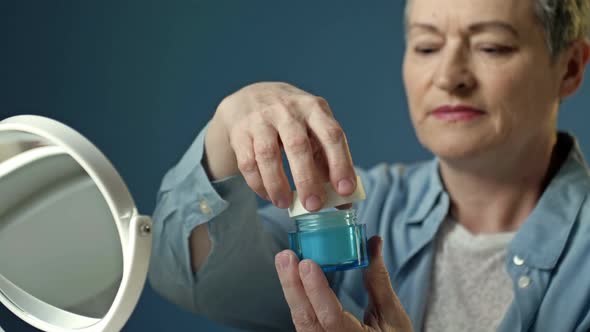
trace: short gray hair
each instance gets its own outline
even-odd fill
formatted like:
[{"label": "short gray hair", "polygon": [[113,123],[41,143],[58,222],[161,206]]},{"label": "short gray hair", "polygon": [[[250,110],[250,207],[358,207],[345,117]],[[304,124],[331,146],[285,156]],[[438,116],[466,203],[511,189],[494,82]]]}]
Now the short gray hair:
[{"label": "short gray hair", "polygon": [[554,58],[558,55],[576,40],[586,37],[590,39],[590,0],[535,0],[535,12],[545,31],[547,44],[550,53]]},{"label": "short gray hair", "polygon": [[[545,31],[548,50],[554,59],[574,41],[585,37],[590,39],[590,0],[531,0],[535,2],[535,13]],[[405,17],[406,25],[409,11],[409,4],[411,0],[406,1]]]}]

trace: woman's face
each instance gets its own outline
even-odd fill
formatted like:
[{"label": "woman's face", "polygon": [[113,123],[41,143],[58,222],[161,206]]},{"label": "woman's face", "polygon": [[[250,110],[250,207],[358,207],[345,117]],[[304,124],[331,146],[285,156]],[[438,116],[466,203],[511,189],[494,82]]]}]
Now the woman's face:
[{"label": "woman's face", "polygon": [[537,21],[533,9],[534,1],[512,0],[412,0],[408,13],[407,42],[403,70],[404,80],[412,119],[419,141],[442,159],[453,160],[471,159],[483,156],[500,156],[506,153],[519,153],[541,139],[545,142],[554,135],[563,66],[552,62],[546,45],[544,30]]}]

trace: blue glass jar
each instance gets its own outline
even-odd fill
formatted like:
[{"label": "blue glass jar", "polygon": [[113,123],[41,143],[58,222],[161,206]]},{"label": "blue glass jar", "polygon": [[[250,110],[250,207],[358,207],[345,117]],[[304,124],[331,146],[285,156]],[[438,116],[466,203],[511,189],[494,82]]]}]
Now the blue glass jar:
[{"label": "blue glass jar", "polygon": [[367,251],[366,225],[357,223],[356,210],[350,210],[330,211],[304,214],[294,217],[297,231],[289,233],[290,247],[301,259],[311,259],[319,265],[324,272],[346,270],[367,267],[369,262]]}]

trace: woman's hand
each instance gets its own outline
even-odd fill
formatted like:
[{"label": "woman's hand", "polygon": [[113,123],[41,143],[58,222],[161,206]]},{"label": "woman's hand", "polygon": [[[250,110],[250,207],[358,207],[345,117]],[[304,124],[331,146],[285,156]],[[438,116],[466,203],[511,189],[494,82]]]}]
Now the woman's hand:
[{"label": "woman's hand", "polygon": [[276,255],[275,260],[277,270],[285,297],[291,310],[291,317],[298,332],[312,332],[329,331],[346,332],[361,331],[365,332],[374,331],[403,332],[412,331],[411,323],[393,290],[381,253],[382,241],[377,235],[369,240],[370,264],[365,273],[365,286],[369,294],[369,305],[365,312],[364,323],[359,322],[353,315],[343,309],[335,294],[330,287],[324,274],[318,265],[308,260],[298,261],[297,257],[292,251],[286,250]]},{"label": "woman's hand", "polygon": [[225,98],[219,106],[209,126],[206,139],[206,151],[208,170],[213,179],[218,179],[241,172],[249,186],[259,195],[281,208],[287,208],[292,202],[292,193],[283,166],[281,150],[285,151],[296,188],[305,208],[310,211],[316,211],[321,208],[325,200],[324,183],[329,180],[339,195],[350,195],[356,187],[356,178],[346,138],[341,127],[334,118],[329,106],[323,98],[312,95],[286,83],[256,83],[248,86]]}]

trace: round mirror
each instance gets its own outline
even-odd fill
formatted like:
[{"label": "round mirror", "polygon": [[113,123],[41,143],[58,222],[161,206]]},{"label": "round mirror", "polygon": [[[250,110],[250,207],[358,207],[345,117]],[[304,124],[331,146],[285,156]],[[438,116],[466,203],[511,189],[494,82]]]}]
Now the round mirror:
[{"label": "round mirror", "polygon": [[119,331],[133,311],[145,282],[151,247],[151,221],[149,217],[139,215],[130,194],[123,181],[109,162],[91,143],[69,127],[50,119],[34,116],[20,116],[7,119],[0,123],[0,301],[19,317],[37,328],[47,331]]}]

